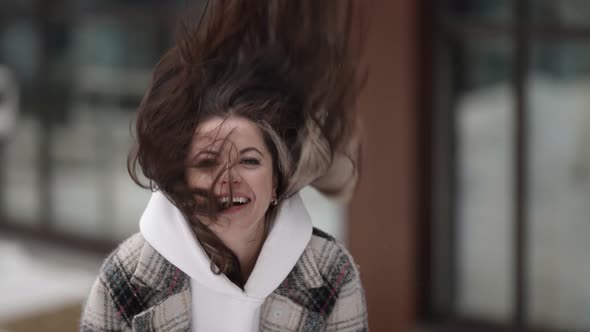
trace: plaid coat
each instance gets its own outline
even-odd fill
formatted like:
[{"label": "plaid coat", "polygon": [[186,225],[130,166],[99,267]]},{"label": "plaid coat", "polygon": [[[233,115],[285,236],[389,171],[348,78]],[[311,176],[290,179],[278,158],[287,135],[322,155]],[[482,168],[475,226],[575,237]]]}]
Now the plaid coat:
[{"label": "plaid coat", "polygon": [[[107,258],[93,287],[84,308],[80,327],[80,331],[190,331],[191,315],[191,294],[189,277],[161,256],[138,233],[127,240]],[[358,269],[347,250],[330,236],[314,228],[312,238],[295,266],[284,281],[264,302],[261,309],[260,331],[367,331],[368,327],[364,291],[360,282]]]}]

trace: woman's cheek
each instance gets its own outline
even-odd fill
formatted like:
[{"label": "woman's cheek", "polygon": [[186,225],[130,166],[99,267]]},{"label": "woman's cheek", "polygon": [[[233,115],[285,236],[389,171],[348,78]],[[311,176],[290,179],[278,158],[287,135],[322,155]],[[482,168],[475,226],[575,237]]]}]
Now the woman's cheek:
[{"label": "woman's cheek", "polygon": [[188,178],[187,180],[189,187],[194,188],[208,188],[210,183],[206,183],[206,177],[200,172],[195,171],[197,170],[190,170],[188,173]]}]

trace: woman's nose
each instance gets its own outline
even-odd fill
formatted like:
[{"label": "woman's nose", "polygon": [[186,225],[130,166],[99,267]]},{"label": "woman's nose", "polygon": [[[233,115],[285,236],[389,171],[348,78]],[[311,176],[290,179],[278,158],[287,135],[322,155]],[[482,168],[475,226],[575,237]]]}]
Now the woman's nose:
[{"label": "woman's nose", "polygon": [[221,179],[221,183],[224,184],[234,184],[239,183],[241,182],[241,178],[239,174],[233,167],[229,167],[224,173]]}]

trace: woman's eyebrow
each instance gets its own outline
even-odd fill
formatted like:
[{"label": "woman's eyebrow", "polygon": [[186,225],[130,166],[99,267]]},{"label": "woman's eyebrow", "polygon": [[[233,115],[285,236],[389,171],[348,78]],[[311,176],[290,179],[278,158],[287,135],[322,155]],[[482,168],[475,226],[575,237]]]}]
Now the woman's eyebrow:
[{"label": "woman's eyebrow", "polygon": [[196,159],[202,156],[202,155],[206,155],[216,157],[220,154],[216,151],[210,150],[204,150],[199,152],[192,158],[195,159]]},{"label": "woman's eyebrow", "polygon": [[261,151],[254,147],[248,147],[243,149],[240,152],[240,154],[244,154],[250,151],[254,151],[261,155],[263,158],[264,156]]}]

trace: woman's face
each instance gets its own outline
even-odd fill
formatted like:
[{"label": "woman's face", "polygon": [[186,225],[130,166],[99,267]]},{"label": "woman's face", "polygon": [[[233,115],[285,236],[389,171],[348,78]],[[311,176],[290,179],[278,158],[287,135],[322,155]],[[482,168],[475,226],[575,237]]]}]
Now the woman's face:
[{"label": "woman's face", "polygon": [[[226,207],[233,196],[233,205],[222,209],[216,222],[212,223],[208,220],[203,220],[211,230],[223,239],[225,233],[229,236],[241,236],[259,230],[263,224],[265,215],[275,195],[272,157],[264,141],[261,131],[257,125],[246,119],[235,115],[225,119],[218,117],[213,117],[201,123],[197,128],[188,156],[188,163],[187,180],[190,187],[209,190],[221,170],[223,173],[213,189],[219,206]],[[228,170],[224,171],[229,166]]]}]

